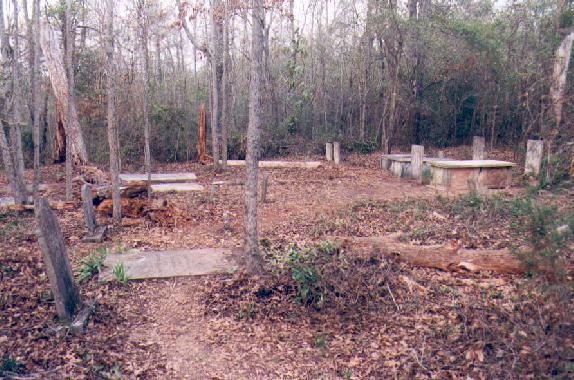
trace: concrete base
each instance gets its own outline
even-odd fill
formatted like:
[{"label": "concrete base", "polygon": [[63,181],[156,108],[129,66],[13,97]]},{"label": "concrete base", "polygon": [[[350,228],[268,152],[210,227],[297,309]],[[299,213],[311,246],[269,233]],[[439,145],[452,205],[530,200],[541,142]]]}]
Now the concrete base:
[{"label": "concrete base", "polygon": [[[197,178],[194,173],[186,172],[180,173],[151,173],[151,183],[179,183],[184,182],[195,181]],[[147,181],[148,178],[146,173],[124,173],[120,175],[120,180],[128,183],[132,182]]]},{"label": "concrete base", "polygon": [[196,183],[162,183],[160,184],[154,184],[151,186],[152,192],[184,192],[201,191],[205,191],[204,186]]}]

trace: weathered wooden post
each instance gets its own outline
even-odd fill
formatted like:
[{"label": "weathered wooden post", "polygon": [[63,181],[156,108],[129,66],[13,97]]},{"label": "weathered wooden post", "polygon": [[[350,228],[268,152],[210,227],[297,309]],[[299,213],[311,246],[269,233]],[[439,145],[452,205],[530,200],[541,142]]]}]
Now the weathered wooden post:
[{"label": "weathered wooden post", "polygon": [[473,138],[472,153],[472,159],[475,160],[484,160],[485,158],[485,138],[480,136],[474,136]]},{"label": "weathered wooden post", "polygon": [[268,184],[269,174],[265,172],[262,174],[261,191],[261,203],[265,203],[267,202],[267,198]]},{"label": "weathered wooden post", "polygon": [[92,235],[95,233],[97,225],[93,204],[93,198],[91,190],[88,184],[84,184],[81,188],[81,194],[83,202],[83,208],[84,216],[87,228],[90,235]]},{"label": "weathered wooden post", "polygon": [[333,145],[331,142],[327,142],[325,145],[326,149],[326,160],[328,161],[332,161],[333,159]]},{"label": "weathered wooden post", "polygon": [[422,183],[423,162],[424,152],[424,146],[420,145],[412,145],[411,150],[411,174],[412,178],[416,179],[418,183]]},{"label": "weathered wooden post", "polygon": [[78,310],[81,304],[79,293],[77,289],[67,255],[65,242],[57,219],[46,200],[42,197],[38,198],[35,206],[37,218],[39,242],[51,288],[54,296],[57,313],[62,320],[70,321]]},{"label": "weathered wooden post", "polygon": [[525,166],[525,174],[537,176],[540,172],[542,162],[543,150],[543,141],[539,140],[527,140],[527,148]]},{"label": "weathered wooden post", "polygon": [[336,165],[340,164],[340,142],[333,142],[333,159]]}]

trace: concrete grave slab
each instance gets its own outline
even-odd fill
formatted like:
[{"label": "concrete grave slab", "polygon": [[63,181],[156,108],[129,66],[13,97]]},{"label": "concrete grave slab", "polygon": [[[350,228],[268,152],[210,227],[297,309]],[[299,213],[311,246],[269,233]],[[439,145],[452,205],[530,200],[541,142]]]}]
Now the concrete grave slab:
[{"label": "concrete grave slab", "polygon": [[16,205],[13,197],[0,197],[0,207],[4,207]]},{"label": "concrete grave slab", "polygon": [[482,192],[493,189],[506,189],[510,187],[512,176],[512,169],[515,164],[510,162],[493,160],[435,160],[430,163],[432,174],[432,178],[431,185],[438,190],[455,195],[470,191],[475,191]]},{"label": "concrete grave slab", "polygon": [[189,249],[141,252],[134,252],[122,254],[113,254],[106,257],[103,270],[100,275],[100,279],[105,281],[114,280],[113,269],[118,263],[123,263],[128,279],[133,280],[205,275],[209,274],[228,273],[237,269],[238,265],[236,259],[240,251],[229,248],[201,248],[199,249]]},{"label": "concrete grave slab", "polygon": [[[297,168],[314,169],[320,167],[322,163],[319,161],[259,161],[259,168]],[[233,167],[246,166],[245,160],[227,160],[227,165]]]},{"label": "concrete grave slab", "polygon": [[160,184],[152,184],[151,186],[152,192],[184,192],[201,191],[205,191],[204,186],[197,183],[162,183]]},{"label": "concrete grave slab", "polygon": [[[183,182],[194,181],[198,178],[194,173],[188,172],[182,172],[178,173],[151,173],[151,183],[176,183]],[[143,173],[124,173],[120,175],[120,180],[126,182],[130,182],[147,181],[147,174]]]}]

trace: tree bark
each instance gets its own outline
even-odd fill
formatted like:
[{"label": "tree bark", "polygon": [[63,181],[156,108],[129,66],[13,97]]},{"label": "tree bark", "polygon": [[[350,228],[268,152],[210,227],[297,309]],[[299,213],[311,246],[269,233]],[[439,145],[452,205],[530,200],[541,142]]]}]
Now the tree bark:
[{"label": "tree bark", "polygon": [[[53,30],[52,30],[45,20],[41,27],[42,31],[40,41],[52,87],[56,100],[56,107],[58,111],[59,117],[63,124],[65,129],[67,144],[71,144],[72,154],[75,163],[79,165],[88,163],[88,157],[80,125],[75,102],[71,104],[71,109],[68,113],[68,92],[69,86],[62,59],[62,54]],[[70,113],[71,119],[67,118]]]},{"label": "tree bark", "polygon": [[119,174],[120,169],[119,158],[119,147],[116,123],[115,106],[115,89],[114,48],[113,22],[114,14],[114,0],[106,0],[105,27],[105,48],[107,60],[106,80],[107,100],[107,110],[108,136],[110,163],[110,171],[112,187],[113,215],[114,224],[121,225],[121,199],[119,185],[120,185]]},{"label": "tree bark", "polygon": [[[0,148],[5,170],[9,179],[11,189],[16,205],[21,205],[27,200],[27,195],[23,175],[16,169],[15,164],[14,156],[4,130],[3,121],[0,120]],[[1,68],[2,72],[1,79],[2,93],[7,95],[1,99],[2,102],[0,111],[3,119],[6,116],[7,110],[6,98],[10,91],[9,78],[13,77],[10,71],[13,66],[11,61],[14,59],[14,52],[9,43],[8,37],[5,31],[4,18],[3,2],[0,2],[0,43],[2,62]]]},{"label": "tree bark", "polygon": [[20,78],[20,64],[19,59],[20,53],[19,8],[18,0],[13,0],[14,16],[14,43],[13,50],[14,50],[12,62],[13,66],[13,90],[12,94],[13,100],[13,110],[12,125],[10,129],[12,146],[14,159],[14,166],[19,178],[24,178],[24,163],[22,143],[21,128],[22,123],[21,106],[22,99],[21,88],[22,84]]},{"label": "tree bark", "polygon": [[33,188],[34,199],[38,198],[38,189],[40,178],[40,117],[42,105],[41,104],[40,63],[40,0],[33,0],[33,9],[32,13],[33,21],[32,34],[31,38],[33,42],[32,46],[33,50],[32,69],[32,91],[31,102],[33,109],[32,113],[33,129],[33,143],[34,147],[33,162],[34,171]]},{"label": "tree bark", "polygon": [[212,145],[212,154],[214,161],[214,166],[218,168],[220,160],[221,130],[222,104],[223,103],[222,96],[223,67],[222,44],[223,26],[221,13],[223,9],[222,4],[222,0],[212,0],[211,11],[211,77],[212,97],[211,106],[212,104],[211,117]]},{"label": "tree bark", "polygon": [[148,178],[147,184],[148,198],[151,198],[151,161],[150,138],[149,100],[149,60],[148,37],[148,19],[147,0],[139,0],[138,3],[139,18],[141,33],[141,38],[140,45],[142,50],[141,53],[143,56],[144,65],[142,81],[143,91],[143,107],[144,131],[144,162],[145,172]]},{"label": "tree bark", "polygon": [[221,159],[223,168],[227,168],[227,142],[230,120],[230,56],[229,51],[230,47],[229,40],[229,35],[230,31],[229,26],[230,13],[228,0],[224,0],[224,15],[223,38],[223,55],[222,98],[221,132]]},{"label": "tree bark", "polygon": [[251,0],[252,10],[252,31],[251,54],[251,71],[249,103],[249,122],[247,134],[246,179],[245,201],[246,205],[245,257],[247,268],[254,273],[261,273],[263,270],[261,257],[259,252],[257,220],[258,198],[258,181],[259,173],[258,164],[260,147],[261,109],[262,102],[261,97],[263,70],[263,50],[265,14],[264,9],[264,0]]},{"label": "tree bark", "polygon": [[[67,97],[67,120],[71,120],[73,117],[72,112],[75,96],[74,98],[75,79],[73,61],[73,46],[72,25],[72,0],[66,0],[65,27],[65,64],[67,71],[68,86]],[[72,144],[67,143],[66,146],[66,161],[65,165],[66,179],[66,200],[68,201],[72,200],[73,196],[72,182],[73,172]]]}]

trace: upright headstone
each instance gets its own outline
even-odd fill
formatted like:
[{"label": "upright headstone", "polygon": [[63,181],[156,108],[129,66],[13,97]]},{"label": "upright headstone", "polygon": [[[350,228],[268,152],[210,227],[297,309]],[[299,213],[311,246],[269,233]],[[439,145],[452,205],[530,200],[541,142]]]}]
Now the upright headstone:
[{"label": "upright headstone", "polygon": [[480,136],[474,136],[473,138],[472,153],[472,159],[475,160],[484,160],[485,158],[485,138]]},{"label": "upright headstone", "polygon": [[423,160],[424,154],[424,146],[420,145],[412,145],[411,150],[411,176],[415,179],[420,183],[422,183]]},{"label": "upright headstone", "polygon": [[326,154],[326,160],[328,161],[332,161],[333,159],[333,144],[329,142],[328,141],[325,145],[326,151],[325,156]]},{"label": "upright headstone", "polygon": [[81,301],[74,279],[72,270],[70,266],[66,250],[66,245],[57,219],[50,207],[47,201],[43,198],[38,198],[36,205],[35,204],[38,227],[38,234],[40,247],[42,252],[46,270],[55,301],[57,313],[61,319],[69,321],[80,307]]},{"label": "upright headstone", "polygon": [[333,159],[336,165],[337,163],[337,166],[340,162],[340,142],[333,142]]},{"label": "upright headstone", "polygon": [[441,158],[445,158],[445,154],[443,150],[439,150],[437,156],[437,157],[443,159]]},{"label": "upright headstone", "polygon": [[533,175],[537,176],[539,173],[541,168],[543,152],[543,141],[539,140],[527,140],[527,148],[525,166],[525,174]]},{"label": "upright headstone", "polygon": [[97,224],[93,204],[93,199],[91,190],[88,184],[84,184],[81,188],[81,194],[83,202],[83,206],[84,216],[87,228],[90,235],[93,235],[96,231]]}]

